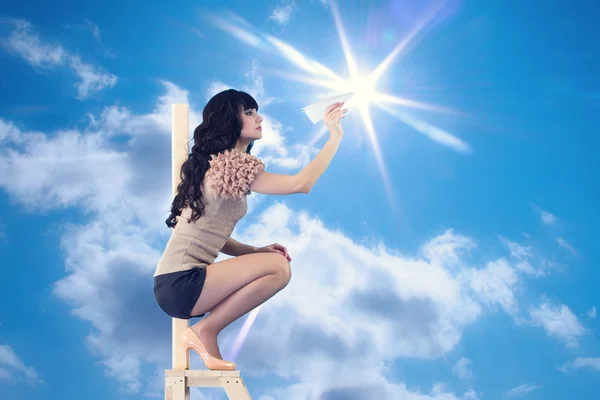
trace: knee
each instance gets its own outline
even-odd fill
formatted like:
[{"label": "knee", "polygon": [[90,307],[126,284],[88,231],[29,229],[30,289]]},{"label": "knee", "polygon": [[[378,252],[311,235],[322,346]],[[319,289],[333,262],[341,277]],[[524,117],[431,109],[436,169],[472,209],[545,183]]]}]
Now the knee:
[{"label": "knee", "polygon": [[275,261],[276,271],[277,275],[281,278],[281,282],[284,288],[290,282],[292,273],[291,272],[291,267],[289,262],[285,256],[280,254],[276,254]]}]

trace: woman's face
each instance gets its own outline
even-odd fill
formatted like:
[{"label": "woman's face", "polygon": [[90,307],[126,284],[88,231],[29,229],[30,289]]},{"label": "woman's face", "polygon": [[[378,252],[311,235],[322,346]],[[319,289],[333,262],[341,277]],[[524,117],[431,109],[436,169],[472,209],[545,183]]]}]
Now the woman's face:
[{"label": "woman's face", "polygon": [[260,139],[262,135],[261,123],[263,119],[256,111],[256,109],[249,109],[241,112],[241,118],[243,125],[241,132],[241,137],[250,141]]}]

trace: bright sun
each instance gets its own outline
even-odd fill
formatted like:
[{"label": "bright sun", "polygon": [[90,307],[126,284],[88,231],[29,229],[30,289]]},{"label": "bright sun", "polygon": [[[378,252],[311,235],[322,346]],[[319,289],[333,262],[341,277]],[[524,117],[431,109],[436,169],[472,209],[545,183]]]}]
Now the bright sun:
[{"label": "bright sun", "polygon": [[376,95],[375,82],[368,77],[361,76],[356,78],[351,79],[348,83],[348,91],[354,92],[355,96],[352,101],[355,104],[360,107],[364,107],[376,99]]}]

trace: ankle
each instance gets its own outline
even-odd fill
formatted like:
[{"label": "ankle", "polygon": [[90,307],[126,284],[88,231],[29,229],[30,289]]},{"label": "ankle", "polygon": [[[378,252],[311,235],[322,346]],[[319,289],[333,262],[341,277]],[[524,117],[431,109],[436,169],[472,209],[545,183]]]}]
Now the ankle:
[{"label": "ankle", "polygon": [[201,334],[211,336],[217,336],[219,332],[213,328],[203,320],[195,324],[191,327],[197,334]]}]

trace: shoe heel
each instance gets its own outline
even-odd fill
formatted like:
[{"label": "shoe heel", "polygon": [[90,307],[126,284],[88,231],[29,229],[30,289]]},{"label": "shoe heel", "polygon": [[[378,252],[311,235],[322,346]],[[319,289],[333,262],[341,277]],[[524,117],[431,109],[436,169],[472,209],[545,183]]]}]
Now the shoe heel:
[{"label": "shoe heel", "polygon": [[184,362],[187,367],[190,368],[190,347],[188,347],[184,344],[183,343],[182,348],[184,352]]},{"label": "shoe heel", "polygon": [[189,366],[190,352],[192,349],[198,354],[203,361],[206,367],[211,370],[235,370],[236,364],[232,362],[218,359],[213,357],[207,352],[202,343],[194,331],[189,327],[185,332],[181,339],[184,348],[186,349],[184,353]]}]

